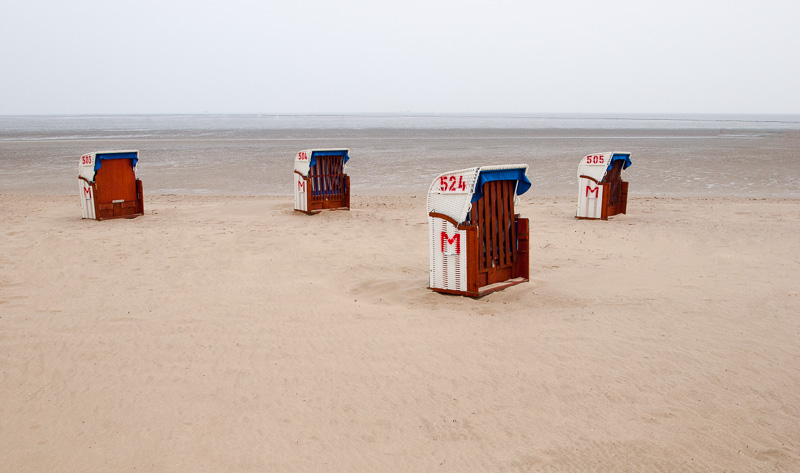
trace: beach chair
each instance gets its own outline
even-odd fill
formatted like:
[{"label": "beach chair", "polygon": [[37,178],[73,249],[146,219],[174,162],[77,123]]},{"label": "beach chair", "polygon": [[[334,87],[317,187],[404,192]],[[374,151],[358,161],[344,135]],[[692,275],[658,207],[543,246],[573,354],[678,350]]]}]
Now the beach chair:
[{"label": "beach chair", "polygon": [[627,207],[628,183],[622,180],[621,172],[631,166],[630,153],[624,152],[608,152],[588,155],[579,162],[577,173],[578,179],[578,204],[576,217],[580,219],[601,219],[606,220],[610,217],[619,214],[625,214]]},{"label": "beach chair", "polygon": [[350,209],[350,178],[345,172],[346,164],[349,159],[349,149],[309,149],[298,152],[295,158],[294,175],[295,210],[309,214],[313,214],[325,209]]},{"label": "beach chair", "polygon": [[85,154],[80,158],[78,179],[82,210],[82,218],[99,220],[115,218],[131,218],[144,214],[143,203],[142,184],[141,180],[137,179],[135,173],[138,160],[138,151],[110,151]]},{"label": "beach chair", "polygon": [[527,281],[529,277],[529,238],[528,219],[515,214],[515,200],[532,186],[526,175],[528,165],[503,165],[478,167],[445,173],[436,178],[429,189],[427,200],[430,246],[430,265],[429,288],[437,292],[479,297]]}]

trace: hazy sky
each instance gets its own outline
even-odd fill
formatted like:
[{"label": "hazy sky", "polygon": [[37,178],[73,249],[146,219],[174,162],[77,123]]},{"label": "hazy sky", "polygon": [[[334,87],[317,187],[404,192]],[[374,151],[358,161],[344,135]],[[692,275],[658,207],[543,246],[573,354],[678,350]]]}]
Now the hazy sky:
[{"label": "hazy sky", "polygon": [[526,113],[800,113],[800,0],[663,1],[465,1],[407,0],[399,2],[348,0],[335,1],[165,0],[3,0],[0,19],[0,114],[183,113],[493,112]]}]

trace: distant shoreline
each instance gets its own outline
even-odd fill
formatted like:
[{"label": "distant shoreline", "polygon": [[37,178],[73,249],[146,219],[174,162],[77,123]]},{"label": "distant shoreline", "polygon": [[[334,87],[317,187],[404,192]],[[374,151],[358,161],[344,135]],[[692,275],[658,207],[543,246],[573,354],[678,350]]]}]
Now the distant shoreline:
[{"label": "distant shoreline", "polygon": [[518,163],[528,165],[533,195],[572,195],[575,191],[577,162],[589,152],[630,151],[633,164],[622,177],[631,183],[631,196],[677,196],[800,197],[800,122],[745,122],[746,116],[729,115],[726,121],[680,121],[628,120],[600,121],[572,116],[557,122],[545,118],[488,116],[450,117],[368,116],[360,115],[274,117],[250,115],[60,117],[0,119],[0,193],[68,194],[74,191],[77,160],[85,152],[119,149],[138,149],[141,155],[136,174],[143,180],[146,195],[173,193],[192,195],[291,195],[292,159],[300,149],[335,147],[349,148],[352,159],[347,164],[354,195],[424,195],[433,179],[442,172],[476,166]]}]

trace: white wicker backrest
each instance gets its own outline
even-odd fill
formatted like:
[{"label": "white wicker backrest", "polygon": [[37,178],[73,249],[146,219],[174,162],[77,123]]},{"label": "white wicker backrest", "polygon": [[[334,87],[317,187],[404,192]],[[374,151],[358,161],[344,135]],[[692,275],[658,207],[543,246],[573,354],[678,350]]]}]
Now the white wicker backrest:
[{"label": "white wicker backrest", "polygon": [[82,156],[79,162],[78,176],[83,178],[90,182],[94,181],[94,177],[95,173],[94,168],[96,156],[96,153],[87,153]]},{"label": "white wicker backrest", "polygon": [[480,167],[475,167],[450,172],[439,175],[432,183],[429,190],[427,200],[427,207],[428,213],[434,212],[446,215],[460,223],[464,221],[471,207],[470,202],[474,192]]},{"label": "white wicker backrest", "polygon": [[607,169],[614,155],[620,154],[629,155],[631,154],[627,152],[605,152],[601,153],[595,153],[588,155],[581,159],[578,166],[577,173],[578,178],[583,175],[588,176],[594,179],[598,182],[602,181],[607,173]]},{"label": "white wicker backrest", "polygon": [[309,172],[310,162],[311,155],[313,150],[309,149],[298,151],[295,157],[294,166],[294,170],[298,172],[304,176],[308,176]]}]

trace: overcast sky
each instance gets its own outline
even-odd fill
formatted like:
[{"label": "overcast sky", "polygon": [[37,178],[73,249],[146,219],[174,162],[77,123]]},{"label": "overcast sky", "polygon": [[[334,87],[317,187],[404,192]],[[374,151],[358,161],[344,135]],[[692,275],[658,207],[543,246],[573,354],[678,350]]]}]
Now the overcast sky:
[{"label": "overcast sky", "polygon": [[374,0],[309,1],[191,0],[3,0],[0,16],[0,114],[175,113],[333,113],[383,112],[460,113],[800,113],[800,0],[665,1],[491,1],[409,0],[388,3]]}]

